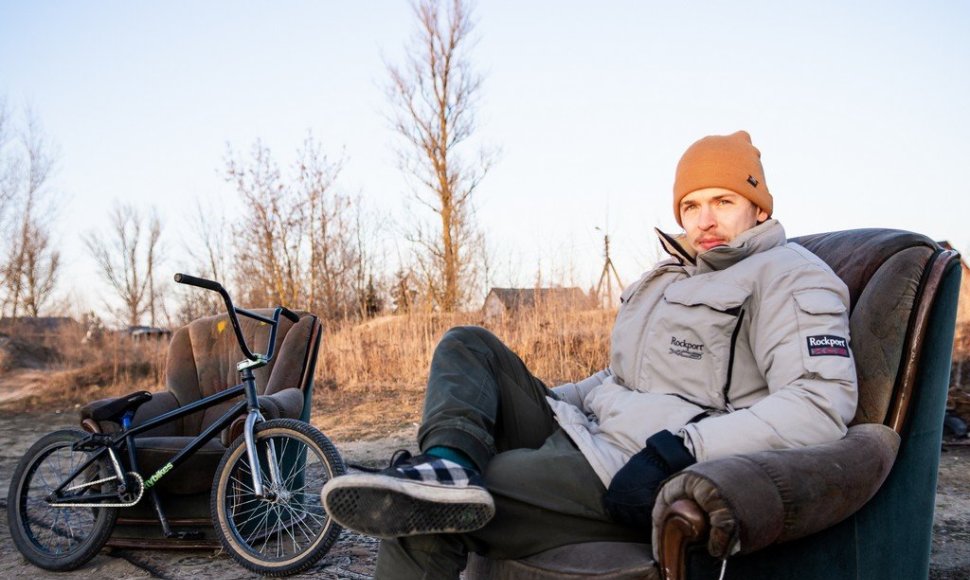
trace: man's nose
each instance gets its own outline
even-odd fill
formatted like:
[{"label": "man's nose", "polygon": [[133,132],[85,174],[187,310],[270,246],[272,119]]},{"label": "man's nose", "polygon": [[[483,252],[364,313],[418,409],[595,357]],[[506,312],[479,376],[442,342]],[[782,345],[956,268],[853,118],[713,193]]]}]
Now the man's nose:
[{"label": "man's nose", "polygon": [[706,206],[701,206],[700,211],[699,222],[698,224],[701,229],[708,230],[716,225],[716,221],[714,213],[712,209]]}]

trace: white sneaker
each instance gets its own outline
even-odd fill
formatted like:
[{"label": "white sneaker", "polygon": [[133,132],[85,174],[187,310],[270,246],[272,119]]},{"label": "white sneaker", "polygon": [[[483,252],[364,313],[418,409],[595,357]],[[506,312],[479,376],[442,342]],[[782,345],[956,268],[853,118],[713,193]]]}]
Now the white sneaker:
[{"label": "white sneaker", "polygon": [[412,456],[406,451],[400,451],[392,458],[390,467],[373,473],[350,474],[334,478],[325,485],[321,493],[323,504],[329,515],[342,526],[366,534],[384,538],[441,533],[461,533],[481,529],[493,516],[495,511],[494,502],[477,472],[446,459],[425,455]]}]

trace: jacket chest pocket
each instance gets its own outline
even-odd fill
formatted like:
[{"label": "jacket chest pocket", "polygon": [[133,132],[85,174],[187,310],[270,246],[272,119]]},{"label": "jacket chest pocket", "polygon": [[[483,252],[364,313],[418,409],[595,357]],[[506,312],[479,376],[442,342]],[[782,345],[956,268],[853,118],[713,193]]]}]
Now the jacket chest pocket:
[{"label": "jacket chest pocket", "polygon": [[825,378],[833,378],[849,376],[853,373],[854,365],[849,344],[848,320],[847,309],[841,298],[833,292],[822,289],[810,289],[794,293],[795,311],[801,343],[802,360],[805,370]]},{"label": "jacket chest pocket", "polygon": [[749,291],[730,284],[706,282],[702,279],[693,278],[667,287],[655,313],[648,334],[648,352],[640,371],[641,384],[650,385],[649,390],[675,394],[708,408],[723,409],[726,403],[725,392],[730,383],[735,344],[741,331]]}]

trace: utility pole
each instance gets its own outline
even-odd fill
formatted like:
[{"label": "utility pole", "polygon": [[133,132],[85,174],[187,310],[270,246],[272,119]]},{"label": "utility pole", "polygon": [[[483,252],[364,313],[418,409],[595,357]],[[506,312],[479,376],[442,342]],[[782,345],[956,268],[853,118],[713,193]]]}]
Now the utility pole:
[{"label": "utility pole", "polygon": [[[609,308],[613,306],[613,281],[615,280],[618,290],[622,289],[623,285],[619,275],[610,257],[610,247],[609,236],[606,231],[596,227],[595,229],[604,232],[603,240],[604,242],[604,256],[605,260],[601,275],[595,291],[597,301],[600,307],[605,308]],[[606,294],[603,293],[604,283],[606,287]]]}]

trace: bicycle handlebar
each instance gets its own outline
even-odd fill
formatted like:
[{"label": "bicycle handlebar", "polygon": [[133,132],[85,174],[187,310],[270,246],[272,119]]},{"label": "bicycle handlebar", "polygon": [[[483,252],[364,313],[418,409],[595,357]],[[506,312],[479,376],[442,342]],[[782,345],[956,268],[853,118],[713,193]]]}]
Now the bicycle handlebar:
[{"label": "bicycle handlebar", "polygon": [[[268,362],[274,357],[276,339],[279,317],[283,315],[294,323],[299,320],[299,315],[282,306],[277,306],[271,319],[260,314],[234,306],[228,293],[220,283],[214,281],[184,274],[178,273],[174,275],[175,282],[194,286],[220,293],[223,300],[238,343],[245,357],[251,361],[258,361],[262,358],[264,362]],[[242,315],[265,323],[271,326],[268,349],[266,355],[260,355],[251,351],[245,341],[238,320],[237,313]]]},{"label": "bicycle handlebar", "polygon": [[222,293],[225,289],[217,282],[181,273],[176,273],[174,277],[175,282],[195,286]]}]

